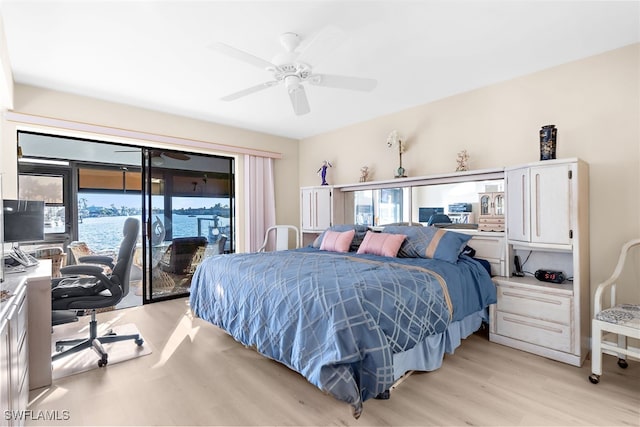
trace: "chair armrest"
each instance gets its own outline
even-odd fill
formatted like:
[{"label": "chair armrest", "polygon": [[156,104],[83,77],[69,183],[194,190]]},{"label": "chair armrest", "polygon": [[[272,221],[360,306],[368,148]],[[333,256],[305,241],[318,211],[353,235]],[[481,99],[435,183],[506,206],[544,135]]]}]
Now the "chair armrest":
[{"label": "chair armrest", "polygon": [[[75,264],[77,265],[72,265],[61,268],[61,274],[68,276],[76,276],[81,275],[88,276],[92,276],[98,279],[106,289],[109,289],[113,296],[120,294],[122,291],[119,281],[115,281],[106,276],[102,267],[94,265],[82,264]],[[56,279],[56,285],[60,280],[62,279]]]},{"label": "chair armrest", "polygon": [[629,241],[622,247],[617,264],[611,277],[597,286],[594,296],[594,315],[602,311],[603,305],[603,295],[607,288],[611,287],[611,295],[610,306],[615,306],[615,298],[616,282],[621,274],[625,264],[627,254],[631,248],[640,244],[640,239],[636,239]]},{"label": "chair armrest", "polygon": [[107,266],[112,269],[114,268],[113,258],[108,256],[98,255],[91,255],[87,256],[83,256],[78,258],[78,262],[85,264],[99,264]]},{"label": "chair armrest", "polygon": [[67,266],[61,268],[61,274],[66,276],[71,275],[87,275],[97,277],[101,279],[103,278],[107,280],[109,279],[104,275],[104,271],[102,267],[96,265],[86,264],[76,264]]}]

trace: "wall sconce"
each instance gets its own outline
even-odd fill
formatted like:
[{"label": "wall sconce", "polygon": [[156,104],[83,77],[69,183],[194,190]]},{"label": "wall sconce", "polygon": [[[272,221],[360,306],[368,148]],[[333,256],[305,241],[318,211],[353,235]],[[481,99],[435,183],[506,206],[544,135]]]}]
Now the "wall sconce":
[{"label": "wall sconce", "polygon": [[406,177],[405,170],[402,165],[402,155],[405,150],[405,144],[399,135],[397,130],[393,130],[389,135],[387,139],[387,146],[392,149],[394,146],[398,146],[399,162],[399,167],[396,169],[395,178],[402,178]]}]

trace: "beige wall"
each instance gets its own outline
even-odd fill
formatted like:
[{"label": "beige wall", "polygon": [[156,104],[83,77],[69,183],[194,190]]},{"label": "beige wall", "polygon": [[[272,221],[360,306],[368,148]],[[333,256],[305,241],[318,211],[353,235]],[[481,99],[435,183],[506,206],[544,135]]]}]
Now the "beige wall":
[{"label": "beige wall", "polygon": [[9,55],[4,32],[4,25],[2,17],[0,15],[0,111],[12,108],[13,102],[13,79],[12,72],[9,61]]},{"label": "beige wall", "polygon": [[[170,136],[198,141],[282,153],[282,158],[275,161],[276,215],[278,222],[295,224],[299,222],[298,204],[299,190],[297,185],[298,171],[298,141],[290,139],[172,115],[50,90],[24,85],[14,85],[14,106],[13,111],[22,113],[135,131]],[[0,151],[0,170],[3,174],[3,188],[5,197],[15,197],[17,187],[16,130],[22,128],[36,131],[69,135],[69,132],[31,125],[25,126],[4,119],[0,121],[1,142]],[[236,163],[238,216],[241,220],[243,209],[242,184],[243,180],[242,155]],[[187,144],[181,148],[197,152],[216,153],[213,149],[191,146]],[[238,224],[238,249],[242,251],[243,233],[244,229],[242,219]],[[105,138],[110,141],[116,138]]]},{"label": "beige wall", "polygon": [[[300,150],[300,185],[318,185],[319,181],[316,172],[323,159],[330,159],[334,166],[328,173],[330,185],[358,182],[360,167],[368,165],[375,180],[393,179],[393,170],[398,166],[397,152],[386,147],[386,137],[393,128],[406,137],[407,149],[402,162],[410,177],[455,171],[457,152],[466,148],[470,155],[470,169],[483,169],[539,161],[539,130],[542,125],[555,124],[558,129],[558,158],[578,157],[590,164],[590,202],[591,288],[607,278],[613,270],[622,244],[640,234],[640,43],[585,59],[406,110],[301,141]],[[636,284],[640,275],[640,256],[632,266]]]}]

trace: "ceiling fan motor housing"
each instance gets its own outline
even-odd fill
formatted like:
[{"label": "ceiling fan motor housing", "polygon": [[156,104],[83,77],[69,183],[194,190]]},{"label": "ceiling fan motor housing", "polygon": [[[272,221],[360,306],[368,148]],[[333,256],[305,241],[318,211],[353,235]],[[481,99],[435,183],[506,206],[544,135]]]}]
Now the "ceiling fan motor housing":
[{"label": "ceiling fan motor housing", "polygon": [[300,42],[300,38],[298,34],[291,32],[286,32],[280,35],[280,41],[283,46],[287,52],[292,52],[299,46]]}]

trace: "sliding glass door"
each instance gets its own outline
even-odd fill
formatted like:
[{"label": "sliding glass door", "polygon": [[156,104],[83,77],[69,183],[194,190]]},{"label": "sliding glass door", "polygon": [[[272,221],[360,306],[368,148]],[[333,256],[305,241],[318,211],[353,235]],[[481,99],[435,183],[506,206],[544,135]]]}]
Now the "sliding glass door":
[{"label": "sliding glass door", "polygon": [[149,268],[144,269],[148,274],[144,301],[149,302],[186,295],[189,291],[193,273],[204,257],[230,252],[234,251],[234,210],[233,177],[234,165],[233,158],[180,153],[166,150],[161,151],[146,149],[145,154],[145,215],[148,223],[147,260]]},{"label": "sliding glass door", "polygon": [[46,242],[62,246],[69,264],[84,254],[95,253],[115,256],[122,237],[122,225],[128,216],[138,217],[143,225],[131,272],[130,292],[118,307],[136,305],[186,295],[189,291],[191,276],[203,257],[235,251],[234,218],[234,158],[165,150],[161,150],[101,141],[19,131],[18,143],[23,155],[19,162],[19,193],[21,198],[45,200],[47,212],[45,231]]}]

